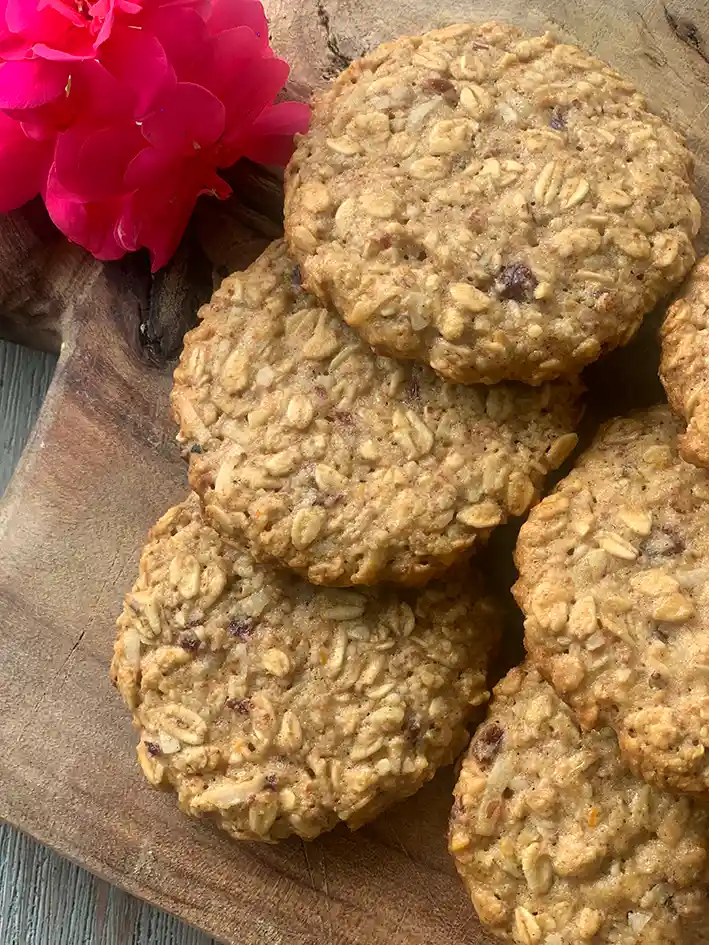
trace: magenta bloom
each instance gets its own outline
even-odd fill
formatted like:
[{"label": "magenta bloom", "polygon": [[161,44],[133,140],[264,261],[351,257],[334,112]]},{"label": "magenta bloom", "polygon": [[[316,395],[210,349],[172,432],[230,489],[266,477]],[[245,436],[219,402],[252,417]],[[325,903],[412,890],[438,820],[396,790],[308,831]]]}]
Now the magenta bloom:
[{"label": "magenta bloom", "polygon": [[199,195],[208,193],[224,199],[231,190],[217,172],[244,156],[263,163],[286,163],[291,153],[293,135],[306,129],[310,113],[306,105],[292,102],[273,104],[288,75],[288,64],[275,57],[269,45],[267,20],[258,0],[77,0],[0,0],[0,212],[14,209],[41,192],[53,220],[66,236],[102,259],[115,259],[144,246],[150,251],[154,270],[165,264],[177,246]]}]

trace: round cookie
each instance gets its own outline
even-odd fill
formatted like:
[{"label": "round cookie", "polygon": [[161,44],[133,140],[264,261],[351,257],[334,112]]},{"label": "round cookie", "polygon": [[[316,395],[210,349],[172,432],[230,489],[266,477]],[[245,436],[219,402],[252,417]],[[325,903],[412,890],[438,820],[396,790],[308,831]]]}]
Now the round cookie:
[{"label": "round cookie", "polygon": [[638,779],[623,766],[613,731],[580,732],[567,707],[533,668],[515,668],[496,688],[487,718],[474,737],[459,776],[448,841],[458,869],[483,924],[499,938],[522,945],[690,945],[705,941],[709,916],[707,852],[709,822],[707,812],[694,801],[658,790]]},{"label": "round cookie", "polygon": [[186,814],[210,818],[236,838],[274,841],[293,834],[309,839],[343,821],[355,829],[392,803],[414,793],[465,746],[472,707],[486,702],[486,661],[497,636],[497,617],[473,572],[407,595],[314,588],[293,575],[256,565],[249,554],[205,524],[195,495],[170,511],[155,525],[141,559],[139,577],[119,619],[112,674],[140,732],[139,761],[152,784],[173,787]]},{"label": "round cookie", "polygon": [[190,468],[190,484],[204,498],[207,514],[222,531],[245,538],[254,556],[283,563],[315,583],[335,585],[370,584],[385,580],[417,585],[441,572],[510,515],[522,515],[539,494],[546,471],[559,465],[576,444],[578,384],[560,383],[535,389],[521,385],[475,388],[444,383],[430,369],[377,356],[350,328],[300,287],[297,271],[279,240],[246,272],[229,277],[201,313],[203,323],[187,336],[171,399]]},{"label": "round cookie", "polygon": [[525,614],[525,641],[531,659],[573,709],[584,728],[611,726],[617,731],[621,750],[636,771],[648,780],[673,789],[709,793],[709,473],[681,460],[675,443],[681,426],[664,405],[606,425],[570,473],[534,511],[520,531],[515,557],[520,577],[512,591]]},{"label": "round cookie", "polygon": [[705,257],[693,270],[680,295],[668,311],[661,330],[662,353],[660,371],[661,379],[673,410],[687,421],[687,429],[679,442],[680,453],[686,461],[709,467],[709,257]]},{"label": "round cookie", "polygon": [[518,380],[534,384],[580,370],[604,352],[628,341],[645,315],[691,267],[701,212],[691,186],[693,159],[680,136],[650,111],[632,85],[607,65],[574,46],[557,44],[549,35],[529,38],[513,27],[490,23],[480,26],[462,25],[390,42],[352,64],[316,102],[310,132],[300,140],[286,175],[286,235],[310,291],[334,304],[351,326],[382,353],[425,361],[443,376],[462,383]]}]

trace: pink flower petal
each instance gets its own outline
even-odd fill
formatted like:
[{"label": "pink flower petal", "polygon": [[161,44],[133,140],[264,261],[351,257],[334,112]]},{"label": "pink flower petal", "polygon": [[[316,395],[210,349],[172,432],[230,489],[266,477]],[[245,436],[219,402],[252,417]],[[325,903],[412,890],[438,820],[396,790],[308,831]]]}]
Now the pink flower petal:
[{"label": "pink flower petal", "polygon": [[189,83],[178,83],[170,93],[157,101],[155,110],[142,121],[142,135],[153,147],[175,153],[194,154],[195,150],[208,147],[221,138],[225,125],[225,107],[212,93],[200,86]]},{"label": "pink flower petal", "polygon": [[133,191],[145,188],[156,190],[166,188],[167,192],[179,192],[187,179],[201,193],[211,193],[223,200],[231,192],[228,184],[222,180],[212,166],[198,156],[190,160],[151,148],[146,146],[131,162],[126,172],[125,179],[127,188]]},{"label": "pink flower petal", "polygon": [[23,109],[8,109],[4,110],[7,116],[21,123],[26,136],[39,140],[56,137],[57,132],[65,130],[72,123],[76,116],[77,110],[71,96],[62,95],[55,100],[35,108]]},{"label": "pink flower petal", "polygon": [[31,52],[32,47],[32,43],[20,37],[9,35],[7,38],[0,38],[0,60],[5,61],[12,61],[21,60],[27,58]]},{"label": "pink flower petal", "polygon": [[133,121],[96,130],[90,127],[78,126],[58,136],[56,146],[54,170],[58,183],[78,199],[92,201],[122,196],[126,193],[124,178],[127,167],[143,145],[142,138]]},{"label": "pink flower petal", "polygon": [[130,89],[126,89],[102,64],[96,61],[87,61],[76,64],[72,69],[72,79],[69,99],[84,122],[99,126],[132,118],[134,95]]},{"label": "pink flower petal", "polygon": [[120,199],[85,203],[75,199],[60,186],[52,168],[50,172],[45,195],[45,201],[49,215],[55,224],[69,240],[85,248],[97,258],[103,260],[114,260],[120,258],[125,254],[125,250],[116,237],[117,222],[124,211],[125,201]]},{"label": "pink flower petal", "polygon": [[79,13],[75,5],[63,1],[65,0],[41,0],[35,5],[39,11],[48,8],[55,10],[62,17],[75,26],[84,27],[87,22]]},{"label": "pink flower petal", "polygon": [[35,55],[43,59],[57,61],[69,61],[94,59],[96,55],[92,35],[87,28],[78,29],[71,27],[61,38],[61,46],[45,42],[36,42],[32,48]]},{"label": "pink flower petal", "polygon": [[125,251],[116,238],[116,219],[120,218],[122,207],[121,202],[111,202],[95,204],[82,204],[74,201],[60,199],[49,193],[46,200],[47,209],[50,217],[59,230],[72,242],[81,246],[99,260],[110,261],[119,259],[125,255]]},{"label": "pink flower petal", "polygon": [[214,40],[212,63],[208,81],[203,83],[223,101],[227,109],[227,125],[236,134],[239,126],[256,118],[266,105],[270,105],[284,85],[289,72],[288,64],[269,53],[265,55],[252,31],[243,26],[223,33]]},{"label": "pink flower petal", "polygon": [[0,212],[6,212],[18,208],[44,190],[52,157],[52,142],[39,142],[32,140],[25,135],[17,122],[0,113]]},{"label": "pink flower petal", "polygon": [[209,178],[204,180],[200,191],[200,195],[206,195],[214,197],[220,200],[224,200],[230,197],[232,193],[232,187],[215,172]]},{"label": "pink flower petal", "polygon": [[262,4],[257,0],[214,0],[211,6],[209,17],[207,22],[210,34],[214,36],[224,31],[241,26],[245,26],[252,30],[262,46],[268,44],[268,22]]},{"label": "pink flower petal", "polygon": [[28,2],[28,0],[7,0],[5,7],[5,13],[4,17],[7,28],[11,33],[30,33],[36,36],[41,34],[42,26],[46,27],[47,22],[52,16],[51,12],[48,16],[43,11],[39,11],[37,3]]},{"label": "pink flower petal", "polygon": [[115,15],[113,10],[111,10],[102,23],[94,43],[96,50],[107,41],[110,37],[115,19]]},{"label": "pink flower petal", "polygon": [[191,193],[183,190],[171,199],[156,201],[154,192],[137,191],[132,195],[122,221],[122,227],[128,232],[133,232],[132,240],[136,247],[145,247],[150,251],[152,271],[156,271],[167,263],[177,248],[187,226],[199,193],[195,187]]},{"label": "pink flower petal", "polygon": [[113,0],[99,0],[91,6],[92,26],[93,32],[97,32],[94,47],[97,49],[108,40],[112,31],[115,18],[115,8]]},{"label": "pink flower petal", "polygon": [[102,20],[112,12],[115,5],[113,0],[95,0],[95,2],[91,3],[89,8],[92,19],[97,20]]},{"label": "pink flower petal", "polygon": [[20,58],[19,52],[23,49],[26,55],[36,42],[53,49],[63,49],[66,43],[66,37],[69,32],[76,29],[65,16],[45,4],[20,0],[7,0],[5,10],[5,19],[7,30],[0,41],[3,58],[7,60]]},{"label": "pink flower petal", "polygon": [[258,163],[284,165],[289,161],[294,149],[293,135],[307,132],[310,119],[310,108],[306,103],[284,102],[266,108],[253,124],[243,145],[242,155]]},{"label": "pink flower petal", "polygon": [[126,170],[125,177],[126,188],[130,191],[146,186],[150,186],[161,180],[167,180],[171,182],[178,173],[179,167],[179,160],[172,155],[146,146],[136,154]]},{"label": "pink flower petal", "polygon": [[0,57],[4,61],[11,59],[23,59],[31,47],[31,42],[27,41],[24,37],[16,35],[7,25],[6,18],[7,14],[8,0],[0,0]]},{"label": "pink flower petal", "polygon": [[121,23],[116,22],[110,38],[100,47],[99,56],[100,61],[119,81],[123,86],[131,90],[135,96],[134,117],[141,118],[147,113],[152,102],[167,83],[174,80],[174,75],[168,62],[164,49],[156,37],[141,29],[132,29]]},{"label": "pink flower petal", "polygon": [[[97,0],[90,7],[92,22],[91,26],[92,32],[96,34],[95,47],[97,48],[107,41],[112,31],[117,11],[131,16],[135,16],[140,13],[142,8],[140,3],[135,3],[130,0]],[[138,27],[140,23],[136,22],[132,25]]]},{"label": "pink flower petal", "polygon": [[207,17],[212,0],[141,0],[143,12],[146,14],[152,13],[159,8],[171,10],[188,8],[193,9],[200,14],[205,21]]},{"label": "pink flower petal", "polygon": [[198,196],[203,193],[210,193],[223,199],[231,193],[229,186],[206,164],[197,158],[186,160],[171,158],[165,153],[147,147],[133,161],[126,175],[126,181],[135,188],[131,197],[128,210],[121,222],[118,232],[121,243],[127,248],[147,247],[151,254],[153,272],[165,265],[179,244]]},{"label": "pink flower petal", "polygon": [[142,4],[135,2],[131,2],[131,0],[116,0],[115,6],[119,10],[124,13],[135,15],[142,11]]},{"label": "pink flower petal", "polygon": [[142,21],[146,30],[157,37],[164,49],[179,81],[187,82],[196,81],[199,85],[199,80],[209,56],[207,45],[207,29],[204,21],[195,10],[187,7],[160,7],[146,14]]},{"label": "pink flower petal", "polygon": [[69,70],[65,64],[47,62],[43,60],[24,60],[4,63],[0,68],[0,109],[14,109],[34,107],[45,104],[63,94],[68,80]]},{"label": "pink flower petal", "polygon": [[229,186],[217,175],[217,165],[231,163],[242,155],[267,163],[284,162],[292,150],[292,135],[307,128],[308,108],[298,103],[272,104],[288,75],[288,65],[273,55],[268,43],[268,26],[260,0],[85,0],[87,7],[76,0],[0,0],[0,111],[0,140],[0,210],[42,190],[52,218],[68,237],[103,259],[119,258],[125,251],[145,247],[151,252],[153,268],[164,265],[177,246],[200,193],[228,196]]},{"label": "pink flower petal", "polygon": [[235,75],[242,78],[244,66],[263,58],[263,49],[253,31],[245,27],[228,30],[211,38],[210,54],[205,66],[205,85],[219,95],[231,84]]},{"label": "pink flower petal", "polygon": [[[56,132],[47,133],[41,122],[33,123],[32,121],[26,122],[19,119],[12,119],[17,121],[22,131],[26,137],[36,141],[40,141],[45,140],[49,137],[53,138],[56,137]],[[8,117],[13,118],[12,113],[4,113]],[[39,109],[32,111],[40,111]]]},{"label": "pink flower petal", "polygon": [[252,125],[253,135],[285,135],[292,136],[296,134],[304,134],[308,129],[311,117],[311,108],[306,102],[286,101],[266,107]]}]

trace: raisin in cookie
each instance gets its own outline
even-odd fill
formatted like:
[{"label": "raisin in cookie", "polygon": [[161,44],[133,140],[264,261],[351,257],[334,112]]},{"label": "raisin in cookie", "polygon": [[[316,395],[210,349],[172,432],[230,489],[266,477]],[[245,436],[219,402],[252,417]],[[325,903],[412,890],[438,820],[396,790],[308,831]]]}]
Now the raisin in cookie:
[{"label": "raisin in cookie", "polygon": [[293,833],[309,839],[345,820],[354,829],[392,803],[414,793],[465,746],[472,707],[486,702],[486,661],[497,634],[497,618],[490,601],[483,596],[474,573],[406,595],[314,588],[293,575],[257,565],[249,554],[205,524],[195,495],[169,512],[156,525],[141,558],[139,577],[119,619],[112,674],[140,732],[139,761],[150,783],[174,788],[185,813],[211,818],[234,837],[274,841]]},{"label": "raisin in cookie", "polygon": [[680,296],[669,309],[662,328],[661,378],[671,405],[675,411],[687,421],[687,431],[680,439],[680,452],[687,461],[703,466],[709,466],[709,257],[705,257],[694,269]]},{"label": "raisin in cookie", "polygon": [[514,27],[495,24],[461,25],[391,42],[352,64],[315,103],[311,131],[299,141],[286,178],[286,234],[309,290],[333,304],[362,336],[384,354],[426,361],[443,376],[464,383],[518,380],[534,384],[579,370],[603,353],[629,340],[645,315],[691,267],[701,212],[691,186],[693,160],[681,137],[649,110],[632,85],[604,63],[573,46],[557,44],[550,36],[527,37]]},{"label": "raisin in cookie", "polygon": [[376,356],[342,320],[303,290],[282,242],[277,242],[247,272],[229,277],[201,313],[202,324],[187,336],[181,363],[176,371],[172,403],[190,468],[190,483],[205,500],[207,514],[226,533],[245,537],[254,556],[281,562],[316,583],[335,585],[370,584],[385,580],[417,585],[440,572],[510,515],[521,515],[537,497],[547,471],[557,466],[574,447],[578,386],[569,382],[534,389],[521,385],[475,388],[445,383],[429,369]]},{"label": "raisin in cookie", "polygon": [[457,784],[450,830],[450,849],[483,924],[498,937],[522,945],[696,945],[705,940],[709,919],[707,849],[709,821],[706,811],[690,798],[674,796],[644,783],[624,767],[612,730],[583,733],[562,701],[534,669],[525,666],[512,671],[496,688],[487,719],[473,739]]},{"label": "raisin in cookie", "polygon": [[648,780],[678,790],[708,793],[709,783],[709,473],[683,461],[676,450],[680,426],[667,407],[658,407],[606,425],[569,475],[532,513],[520,532],[515,558],[520,574],[514,593],[526,616],[525,633],[530,658],[568,702],[585,728],[609,725],[617,731],[621,750],[636,771]]}]

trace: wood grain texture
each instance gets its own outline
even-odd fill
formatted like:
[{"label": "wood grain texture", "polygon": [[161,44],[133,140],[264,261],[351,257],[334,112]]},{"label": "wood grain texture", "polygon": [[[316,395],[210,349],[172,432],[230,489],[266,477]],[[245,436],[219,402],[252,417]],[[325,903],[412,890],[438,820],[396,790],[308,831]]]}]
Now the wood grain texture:
[{"label": "wood grain texture", "polygon": [[170,915],[110,885],[8,825],[1,825],[0,830],[0,941],[5,945],[214,945],[214,940]]},{"label": "wood grain texture", "polygon": [[[452,773],[444,772],[417,796],[354,836],[342,828],[309,846],[293,840],[275,848],[233,843],[177,814],[173,798],[147,789],[134,762],[134,735],[105,675],[120,598],[131,582],[145,530],[169,504],[184,495],[185,481],[167,414],[168,360],[178,342],[170,316],[174,306],[189,321],[189,293],[205,287],[192,283],[193,253],[202,252],[217,271],[244,264],[279,230],[278,188],[254,171],[230,207],[210,207],[196,224],[194,245],[159,286],[131,262],[103,269],[92,265],[54,305],[64,344],[53,386],[31,442],[0,509],[0,744],[5,762],[0,768],[0,815],[107,878],[202,927],[223,941],[240,945],[422,945],[436,942],[478,945],[485,941],[444,847]],[[533,28],[553,25],[632,75],[653,104],[687,132],[699,159],[698,174],[705,208],[709,208],[709,126],[703,113],[709,102],[709,66],[704,51],[709,28],[709,0],[674,0],[670,3],[545,0],[530,12],[523,2],[399,0],[268,0],[274,45],[295,61],[294,87],[302,93],[378,40],[459,19],[483,19],[495,14]],[[649,319],[637,343],[590,373],[597,389],[592,416],[658,396],[653,357],[656,320]]]},{"label": "wood grain texture", "polygon": [[[214,941],[175,918],[101,880],[8,825],[0,825],[0,942],[4,945],[209,945]],[[0,496],[5,489],[39,413],[56,366],[56,357],[0,341]]]}]

